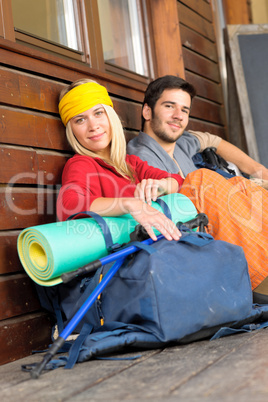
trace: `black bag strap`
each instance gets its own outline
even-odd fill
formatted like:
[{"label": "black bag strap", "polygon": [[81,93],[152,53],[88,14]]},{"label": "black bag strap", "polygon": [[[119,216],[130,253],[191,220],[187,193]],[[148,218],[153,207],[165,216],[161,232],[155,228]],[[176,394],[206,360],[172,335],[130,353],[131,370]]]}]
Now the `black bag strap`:
[{"label": "black bag strap", "polygon": [[104,238],[107,250],[112,253],[122,246],[118,243],[114,243],[112,237],[109,227],[103,217],[96,213],[91,211],[84,211],[72,215],[67,218],[67,220],[71,220],[78,216],[82,215],[86,215],[90,217],[96,221],[100,227],[102,231]]}]

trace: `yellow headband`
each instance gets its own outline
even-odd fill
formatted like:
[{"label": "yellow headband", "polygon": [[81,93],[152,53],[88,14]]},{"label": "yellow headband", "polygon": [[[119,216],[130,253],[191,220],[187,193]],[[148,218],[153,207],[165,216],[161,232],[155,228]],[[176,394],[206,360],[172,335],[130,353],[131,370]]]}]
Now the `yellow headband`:
[{"label": "yellow headband", "polygon": [[69,120],[75,116],[89,109],[98,104],[104,104],[113,107],[113,103],[107,92],[106,88],[96,83],[86,83],[75,87],[64,95],[59,104],[59,111],[63,124],[66,126]]}]

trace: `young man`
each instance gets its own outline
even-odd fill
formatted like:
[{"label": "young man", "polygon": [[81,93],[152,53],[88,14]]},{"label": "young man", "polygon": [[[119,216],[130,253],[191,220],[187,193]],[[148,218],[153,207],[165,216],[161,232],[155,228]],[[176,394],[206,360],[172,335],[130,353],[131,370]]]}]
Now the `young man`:
[{"label": "young man", "polygon": [[192,132],[185,132],[188,123],[192,100],[195,95],[194,87],[183,79],[173,76],[164,76],[150,83],[146,91],[142,112],[142,130],[137,137],[129,142],[127,152],[138,156],[149,164],[172,173],[182,173],[186,177],[181,189],[180,193],[191,199],[199,212],[206,213],[209,218],[209,232],[217,239],[226,241],[243,247],[247,259],[255,302],[267,302],[268,294],[268,222],[267,218],[268,204],[268,194],[263,182],[261,187],[241,177],[234,177],[228,180],[207,169],[196,169],[191,156],[207,147],[214,146],[218,154],[227,160],[235,164],[241,171],[259,179],[268,180],[268,169],[228,142],[208,133]]},{"label": "young man", "polygon": [[192,100],[195,95],[195,89],[191,84],[176,76],[167,75],[157,79],[150,83],[145,93],[142,112],[142,130],[137,137],[133,139],[128,143],[127,152],[139,156],[142,160],[146,160],[151,165],[172,173],[179,173],[184,176],[197,169],[192,160],[194,155],[208,147],[212,147],[216,148],[216,152],[226,160],[235,164],[242,172],[254,177],[268,180],[268,169],[259,163],[255,161],[238,148],[217,136],[211,134],[191,131],[185,131],[189,121]]}]

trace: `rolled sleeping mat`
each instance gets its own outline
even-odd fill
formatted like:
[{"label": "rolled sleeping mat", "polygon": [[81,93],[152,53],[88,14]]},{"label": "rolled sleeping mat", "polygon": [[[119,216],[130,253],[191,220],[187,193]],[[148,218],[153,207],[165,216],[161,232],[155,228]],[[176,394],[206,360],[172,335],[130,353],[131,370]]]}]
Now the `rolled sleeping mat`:
[{"label": "rolled sleeping mat", "polygon": [[[94,219],[90,217],[41,225],[27,228],[22,231],[18,237],[17,246],[20,260],[25,270],[32,280],[38,284],[44,286],[52,286],[62,283],[61,274],[73,271],[91,262],[106,256],[109,252],[106,247],[105,238],[100,226]],[[197,214],[195,206],[186,196],[177,193],[166,195],[161,197],[169,207],[172,217],[174,223],[187,221],[194,218]],[[130,242],[130,233],[134,231],[135,227],[138,223],[129,213],[118,217],[103,217],[110,230],[113,242],[121,244]],[[164,212],[161,206],[157,202],[152,202],[152,206],[159,211]],[[160,233],[155,229],[156,236]]]}]

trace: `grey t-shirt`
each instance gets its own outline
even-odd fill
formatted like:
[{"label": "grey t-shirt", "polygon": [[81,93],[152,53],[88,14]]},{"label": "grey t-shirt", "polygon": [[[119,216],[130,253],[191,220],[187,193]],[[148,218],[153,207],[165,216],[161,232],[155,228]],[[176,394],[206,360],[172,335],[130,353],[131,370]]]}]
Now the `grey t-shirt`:
[{"label": "grey t-shirt", "polygon": [[198,138],[188,132],[184,132],[181,137],[177,140],[173,156],[178,164],[177,165],[174,161],[154,139],[141,131],[138,136],[131,140],[129,142],[127,146],[127,154],[135,154],[143,160],[148,162],[149,165],[171,173],[178,173],[178,166],[179,164],[184,176],[197,169],[196,168],[192,160],[193,155],[200,151],[200,142]]}]

